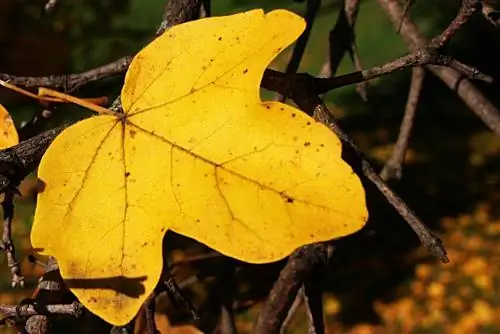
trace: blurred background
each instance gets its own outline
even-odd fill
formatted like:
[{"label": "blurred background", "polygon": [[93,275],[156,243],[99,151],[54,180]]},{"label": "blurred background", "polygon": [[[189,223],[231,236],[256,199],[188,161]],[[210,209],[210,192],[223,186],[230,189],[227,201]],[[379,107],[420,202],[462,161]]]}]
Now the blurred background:
[{"label": "blurred background", "polygon": [[[500,210],[500,140],[441,82],[430,74],[426,77],[402,180],[390,184],[428,225],[441,235],[452,262],[445,265],[428,256],[409,227],[375,190],[367,189],[371,220],[361,232],[338,241],[331,265],[318,281],[324,288],[325,319],[330,333],[500,333]],[[74,73],[105,64],[125,55],[132,55],[149,41],[161,19],[166,0],[61,0],[50,14],[44,13],[45,0],[0,0],[0,72],[26,76]],[[353,86],[339,89],[325,96],[327,103],[338,117],[342,126],[380,169],[388,158],[398,133],[408,92],[411,69],[370,81],[367,102],[363,102]],[[187,287],[190,298],[201,310],[216,307],[207,300],[215,297],[211,285],[211,277],[220,278],[221,271],[228,280],[226,260],[217,257],[191,263],[189,259],[209,250],[193,241],[169,233],[165,240],[170,259],[188,263],[175,268],[176,279]],[[259,311],[259,303],[266,295],[283,263],[255,266],[229,262],[237,269],[230,274],[231,292],[215,293],[220,300],[228,300],[235,309],[235,322],[239,333],[249,332]],[[365,68],[382,64],[406,53],[407,48],[375,0],[364,0],[361,6],[356,29],[359,54]],[[31,175],[21,184],[22,197],[17,200],[14,232],[18,256],[27,279],[26,289],[11,289],[6,259],[0,258],[0,304],[15,304],[32,292],[41,271],[26,260],[31,251],[29,237],[36,196],[36,181]],[[496,78],[500,78],[500,31],[478,16],[461,31],[445,49],[448,54]],[[327,57],[328,33],[337,20],[339,1],[324,0],[299,71],[317,75]],[[459,8],[460,0],[417,0],[409,14],[428,37],[434,36],[447,26]],[[304,13],[306,5],[287,0],[213,0],[213,15],[222,15],[254,8],[288,8],[300,14]],[[10,112],[19,129],[44,108],[35,101],[5,90],[0,90],[0,101]],[[116,76],[85,86],[72,94],[82,97],[108,96],[112,101],[119,93],[124,77]],[[59,106],[45,128],[91,115],[75,105]],[[167,333],[188,329],[189,318],[172,311],[166,300],[162,310],[168,311],[168,316],[158,315],[159,322],[170,328]],[[300,307],[288,325],[289,333],[306,333],[306,316]],[[476,83],[495,104],[500,107],[500,85]],[[291,53],[289,48],[272,64],[273,68],[284,70]],[[337,74],[355,71],[350,60],[346,57]],[[186,281],[193,275],[201,273],[193,284]],[[269,92],[263,92],[263,98],[273,97]]]}]

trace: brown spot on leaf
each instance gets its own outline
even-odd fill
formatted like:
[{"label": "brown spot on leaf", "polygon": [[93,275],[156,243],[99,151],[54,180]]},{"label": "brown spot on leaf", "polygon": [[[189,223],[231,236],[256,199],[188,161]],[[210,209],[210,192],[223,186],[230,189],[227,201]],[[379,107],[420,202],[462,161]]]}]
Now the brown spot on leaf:
[{"label": "brown spot on leaf", "polygon": [[135,139],[134,138],[137,132],[134,130],[129,130],[129,133],[131,137],[131,139]]},{"label": "brown spot on leaf", "polygon": [[126,177],[130,176],[130,172],[125,172],[124,176],[125,174],[125,178]]},{"label": "brown spot on leaf", "polygon": [[248,69],[244,69],[243,72],[243,74],[246,74],[248,71]]},{"label": "brown spot on leaf", "polygon": [[304,145],[306,147],[310,146],[312,144],[309,142],[305,142]]}]

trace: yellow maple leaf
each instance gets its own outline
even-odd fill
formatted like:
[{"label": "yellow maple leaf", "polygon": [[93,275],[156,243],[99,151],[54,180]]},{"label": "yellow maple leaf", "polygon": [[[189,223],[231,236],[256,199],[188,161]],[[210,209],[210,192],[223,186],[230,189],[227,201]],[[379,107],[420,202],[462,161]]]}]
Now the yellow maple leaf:
[{"label": "yellow maple leaf", "polygon": [[10,115],[6,109],[0,104],[0,149],[4,149],[19,144],[19,138],[13,121]]},{"label": "yellow maple leaf", "polygon": [[303,19],[288,11],[276,10],[265,15],[261,9],[229,16],[208,18],[173,27],[151,43],[136,55],[127,73],[121,96],[124,114],[104,114],[76,123],[56,138],[43,157],[37,174],[46,187],[39,195],[31,237],[33,246],[56,257],[65,281],[77,297],[88,309],[112,324],[121,325],[131,320],[158,281],[162,268],[162,238],[169,229],[197,240],[228,256],[255,263],[271,262],[284,258],[301,245],[347,235],[361,228],[367,219],[364,191],[358,178],[341,158],[341,142],[327,127],[291,106],[275,102],[262,103],[259,97],[259,85],[265,68],[276,55],[295,40],[305,28]]}]

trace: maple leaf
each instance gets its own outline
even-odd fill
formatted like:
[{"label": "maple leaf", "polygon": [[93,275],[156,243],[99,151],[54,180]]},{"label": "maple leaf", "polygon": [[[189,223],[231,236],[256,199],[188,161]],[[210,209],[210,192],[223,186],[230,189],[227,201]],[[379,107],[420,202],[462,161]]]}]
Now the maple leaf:
[{"label": "maple leaf", "polygon": [[302,18],[286,10],[276,10],[265,15],[261,9],[229,16],[207,18],[173,27],[155,40],[136,55],[127,73],[121,96],[124,114],[104,114],[79,122],[65,130],[51,145],[41,161],[38,176],[46,187],[39,195],[31,237],[33,246],[56,257],[65,281],[80,301],[91,311],[112,324],[121,325],[130,321],[158,282],[162,267],[162,238],[168,229],[195,239],[228,256],[252,263],[272,262],[284,258],[301,245],[347,235],[361,228],[367,220],[364,191],[358,178],[341,158],[341,142],[327,127],[291,106],[275,102],[260,102],[259,86],[264,70],[272,59],[299,36],[305,26]]}]

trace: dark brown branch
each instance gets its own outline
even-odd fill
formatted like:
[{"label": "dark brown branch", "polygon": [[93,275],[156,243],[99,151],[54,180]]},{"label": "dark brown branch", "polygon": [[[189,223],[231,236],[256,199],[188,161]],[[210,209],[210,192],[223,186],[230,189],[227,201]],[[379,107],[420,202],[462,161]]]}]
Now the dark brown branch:
[{"label": "dark brown branch", "polygon": [[442,244],[441,239],[433,234],[398,195],[393,192],[374,170],[369,161],[362,151],[358,148],[341,128],[337,124],[331,113],[319,99],[310,98],[303,103],[303,107],[307,110],[314,106],[314,114],[317,119],[329,127],[350,149],[354,153],[361,164],[363,174],[371,183],[375,185],[388,201],[406,221],[418,236],[421,242],[427,249],[430,253],[445,263],[449,262],[446,252]]},{"label": "dark brown branch", "polygon": [[399,196],[395,194],[377,174],[364,154],[353,142],[347,135],[336,123],[332,115],[324,105],[321,100],[311,89],[309,76],[303,76],[301,81],[294,82],[292,87],[287,80],[283,80],[283,76],[274,71],[267,71],[268,75],[263,77],[262,86],[269,90],[283,92],[287,92],[292,99],[300,108],[326,125],[344,142],[355,158],[353,161],[347,161],[352,165],[360,165],[361,173],[372,183],[373,183],[411,227],[415,232],[424,246],[435,256],[445,263],[449,261],[441,241],[439,238],[430,232],[416,215]]},{"label": "dark brown branch", "polygon": [[427,65],[433,65],[448,66],[453,68],[469,78],[479,79],[488,82],[493,82],[492,78],[480,72],[476,69],[455,60],[447,56],[442,55],[429,48],[423,48],[385,64],[368,69],[332,78],[314,78],[310,83],[315,89],[315,94],[322,94],[334,89],[344,86],[372,79],[411,67]]},{"label": "dark brown branch", "polygon": [[[319,77],[328,78],[334,77],[346,52],[348,52],[351,59],[354,64],[357,71],[362,71],[362,66],[361,61],[357,52],[357,48],[355,36],[355,27],[358,11],[359,13],[360,0],[343,0],[340,8],[339,15],[334,27],[329,34],[329,45],[327,61],[324,64]],[[365,102],[367,99],[367,94],[366,89],[367,83],[363,81],[356,84],[356,90]]]},{"label": "dark brown branch", "polygon": [[[315,19],[319,9],[321,5],[321,0],[307,0],[306,3],[307,3],[306,12],[304,17],[306,22],[306,28],[298,39],[296,43],[290,60],[287,66],[285,73],[289,74],[296,73],[298,69],[306,48]],[[279,95],[277,100],[283,102],[287,99],[287,95]]]},{"label": "dark brown branch", "polygon": [[401,179],[402,175],[402,170],[405,154],[407,150],[416,112],[425,75],[425,69],[422,67],[414,67],[412,74],[412,78],[407,102],[406,106],[397,141],[393,150],[391,156],[385,164],[380,174],[381,178],[386,181],[390,179]]},{"label": "dark brown branch", "polygon": [[430,45],[436,49],[440,49],[468,22],[472,17],[475,14],[480,10],[481,6],[481,0],[462,0],[462,4],[457,15],[444,31],[440,35],[436,37],[431,41]]},{"label": "dark brown branch", "polygon": [[186,22],[199,18],[200,12],[200,8],[202,4],[202,0],[168,0],[165,8],[163,17],[159,27],[156,34],[157,36],[159,35],[169,28],[173,26],[181,23]]},{"label": "dark brown branch", "polygon": [[[496,134],[500,135],[500,113],[484,95],[468,80],[456,69],[436,66],[426,65],[427,69],[439,78],[462,99],[471,110]],[[401,27],[401,35],[411,50],[416,50],[424,48],[428,44],[426,39],[414,23],[406,17]],[[396,28],[404,14],[398,0],[377,0],[379,4],[389,16]],[[474,10],[477,0],[464,0],[462,6],[467,7],[460,10],[459,14],[468,19],[471,10]],[[445,37],[438,38],[435,44],[439,46],[444,41],[452,36],[457,29],[452,27],[447,29],[443,34]],[[463,18],[459,17],[453,21],[456,26],[463,25]]]},{"label": "dark brown branch", "polygon": [[34,170],[38,165],[43,155],[50,144],[55,138],[65,127],[59,127],[45,132],[39,135],[24,141],[15,146],[0,151],[0,193],[5,193],[13,185],[17,185],[23,178]]},{"label": "dark brown branch", "polygon": [[316,266],[324,264],[327,258],[328,251],[325,244],[314,244],[300,248],[291,255],[286,265],[282,270],[278,279],[273,286],[267,299],[260,312],[253,330],[253,334],[270,334],[279,333],[283,322],[288,314],[288,311],[292,305],[298,292],[304,281],[308,278],[310,273]]},{"label": "dark brown branch", "polygon": [[4,199],[2,203],[3,213],[4,217],[3,222],[3,228],[2,247],[6,257],[7,261],[8,267],[11,273],[11,287],[18,287],[16,286],[24,287],[24,277],[22,276],[20,266],[16,258],[15,252],[15,248],[14,243],[12,239],[12,224],[14,216],[14,205],[13,201],[14,197],[14,193],[12,189],[10,189],[5,192]]},{"label": "dark brown branch", "polygon": [[110,63],[81,73],[56,76],[34,77],[23,77],[2,73],[0,73],[0,79],[15,85],[26,87],[44,87],[61,89],[66,92],[72,92],[81,86],[101,79],[110,76],[124,73],[127,70],[132,57],[126,56]]}]

